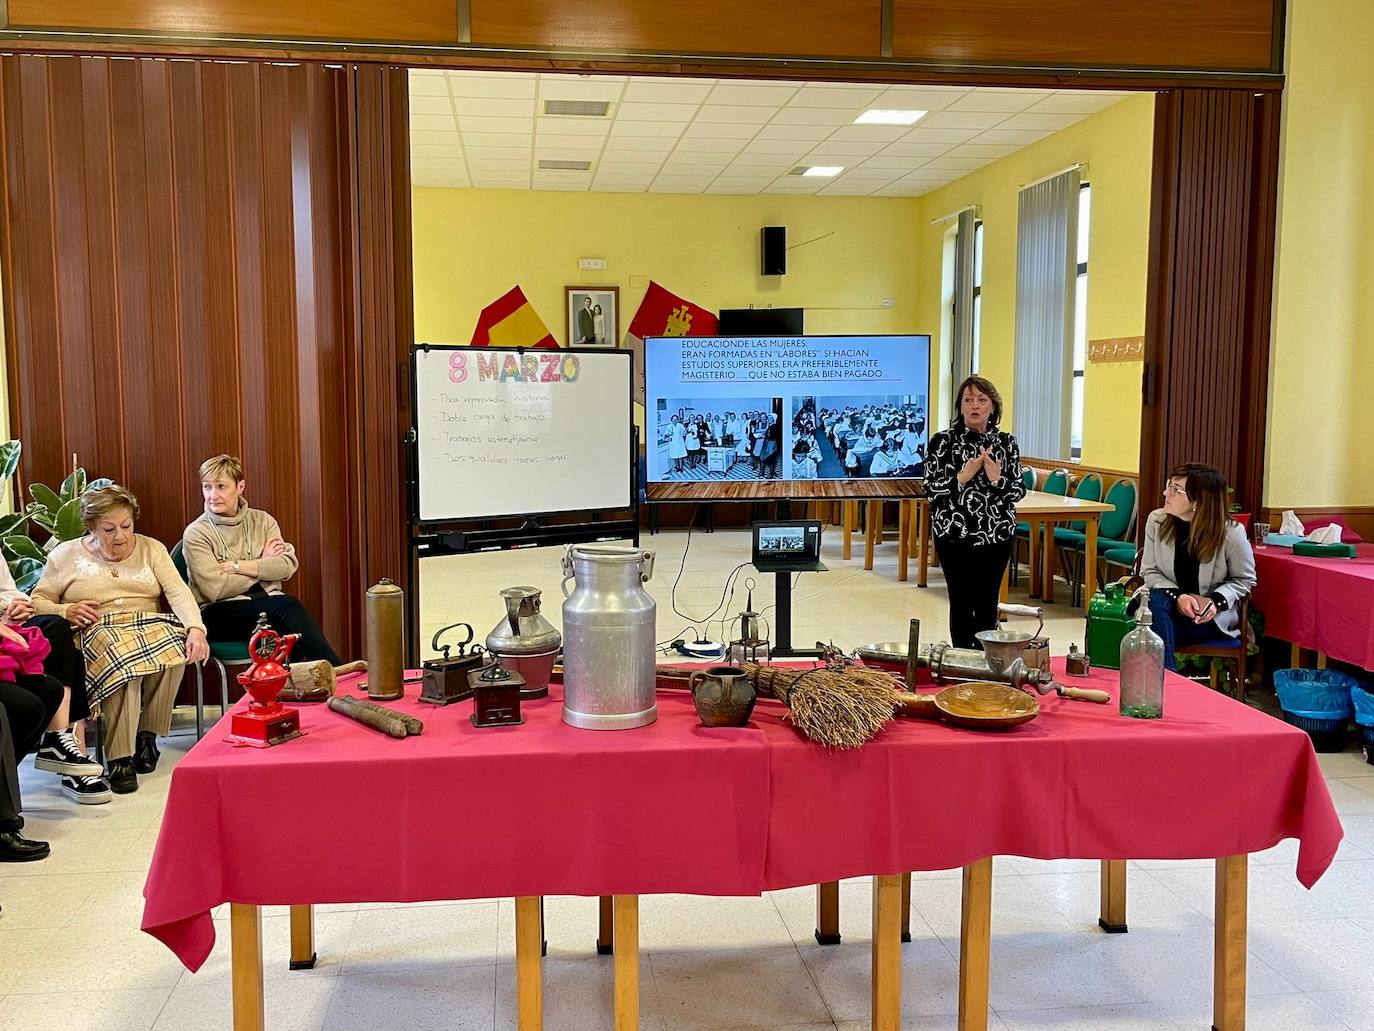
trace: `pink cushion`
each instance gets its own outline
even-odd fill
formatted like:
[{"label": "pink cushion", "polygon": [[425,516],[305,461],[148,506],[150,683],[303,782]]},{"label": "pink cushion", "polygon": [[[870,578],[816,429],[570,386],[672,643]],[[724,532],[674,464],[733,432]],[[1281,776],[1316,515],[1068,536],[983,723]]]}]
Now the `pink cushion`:
[{"label": "pink cushion", "polygon": [[1306,533],[1310,533],[1333,523],[1341,527],[1342,531],[1341,539],[1343,543],[1357,544],[1363,542],[1363,538],[1355,530],[1350,527],[1343,517],[1335,515],[1310,520],[1305,522],[1304,527]]}]

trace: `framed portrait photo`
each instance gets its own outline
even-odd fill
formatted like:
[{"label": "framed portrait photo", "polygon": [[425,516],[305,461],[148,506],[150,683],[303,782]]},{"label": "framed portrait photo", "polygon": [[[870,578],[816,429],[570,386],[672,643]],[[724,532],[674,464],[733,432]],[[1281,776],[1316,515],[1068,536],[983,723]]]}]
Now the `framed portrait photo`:
[{"label": "framed portrait photo", "polygon": [[620,339],[618,320],[618,287],[586,286],[566,286],[565,292],[567,346],[582,346],[617,347]]}]

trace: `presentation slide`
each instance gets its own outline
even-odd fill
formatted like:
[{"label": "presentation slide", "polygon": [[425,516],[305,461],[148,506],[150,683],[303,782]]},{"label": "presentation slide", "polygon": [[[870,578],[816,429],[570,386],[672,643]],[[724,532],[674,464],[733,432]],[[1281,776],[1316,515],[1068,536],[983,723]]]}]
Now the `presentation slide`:
[{"label": "presentation slide", "polygon": [[645,341],[647,476],[649,483],[786,480],[790,481],[922,477],[928,433],[929,335],[713,338],[651,337]]}]

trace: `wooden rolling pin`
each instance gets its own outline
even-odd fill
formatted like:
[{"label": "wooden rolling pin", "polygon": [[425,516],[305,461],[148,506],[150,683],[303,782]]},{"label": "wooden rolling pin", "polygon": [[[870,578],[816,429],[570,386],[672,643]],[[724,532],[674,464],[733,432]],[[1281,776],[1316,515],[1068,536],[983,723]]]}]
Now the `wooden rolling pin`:
[{"label": "wooden rolling pin", "polygon": [[380,714],[386,717],[400,720],[405,727],[408,735],[414,736],[423,733],[424,725],[420,719],[412,715],[391,709],[364,698],[354,698],[352,699],[357,704]]},{"label": "wooden rolling pin", "polygon": [[326,704],[332,711],[395,738],[403,739],[409,735],[404,722],[398,718],[380,713],[359,703],[357,699],[336,695],[328,699]]}]

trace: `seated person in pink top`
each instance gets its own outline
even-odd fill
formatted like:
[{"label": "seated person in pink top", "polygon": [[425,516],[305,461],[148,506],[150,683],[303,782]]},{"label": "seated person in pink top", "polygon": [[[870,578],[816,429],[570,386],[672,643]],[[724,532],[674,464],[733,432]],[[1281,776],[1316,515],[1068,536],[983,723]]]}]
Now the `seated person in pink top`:
[{"label": "seated person in pink top", "polygon": [[223,453],[205,461],[199,469],[206,511],[184,530],[183,546],[191,588],[200,606],[211,639],[248,643],[260,613],[265,613],[271,626],[279,632],[301,634],[291,658],[303,661],[324,659],[336,666],[343,662],[325,637],[316,620],[296,598],[284,592],[283,585],[299,568],[294,547],[285,541],[276,520],[266,512],[250,508],[244,496],[246,487],[242,463],[234,457]]}]

